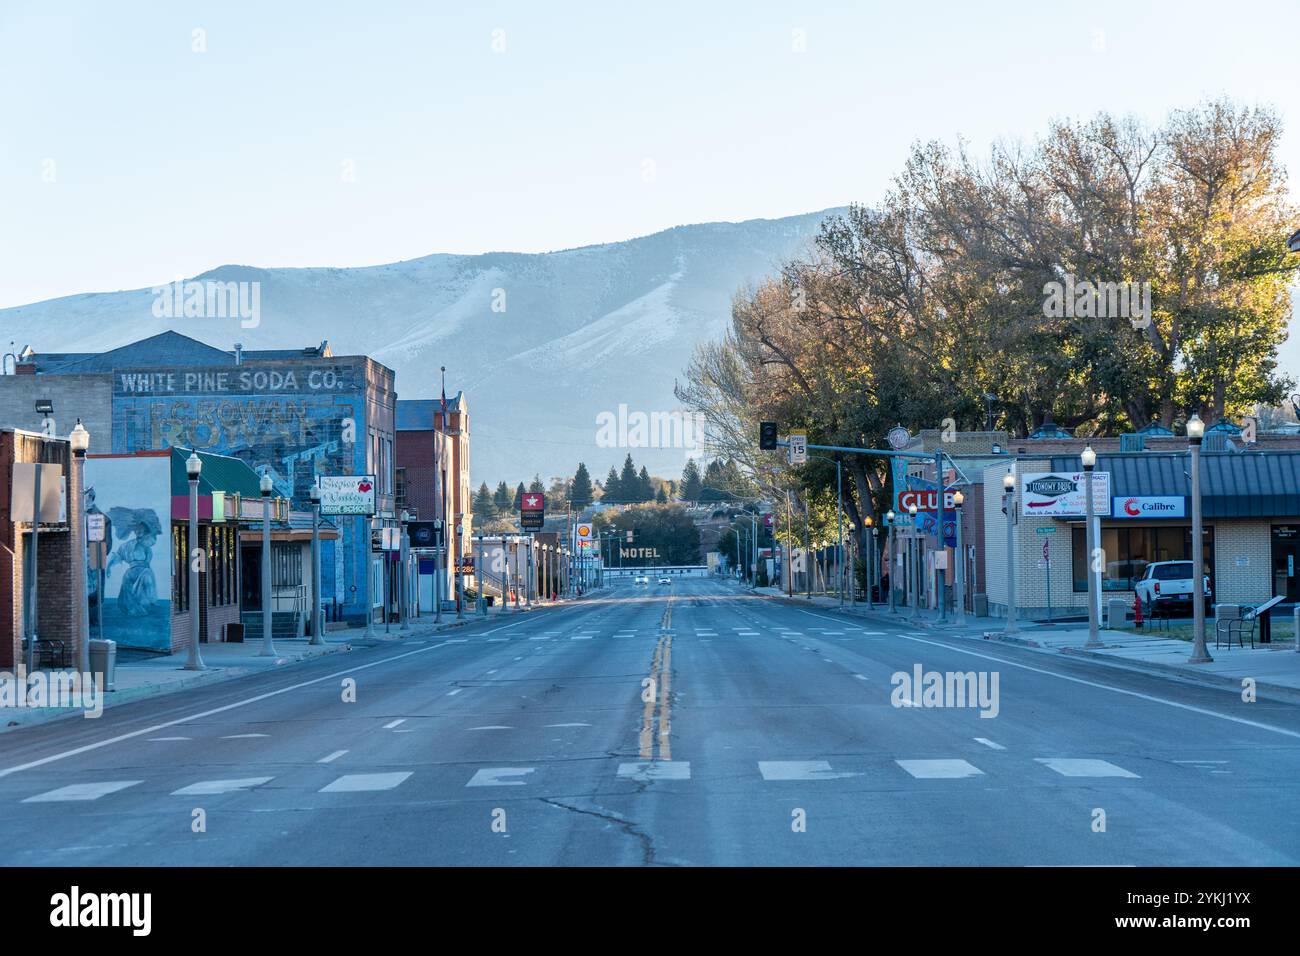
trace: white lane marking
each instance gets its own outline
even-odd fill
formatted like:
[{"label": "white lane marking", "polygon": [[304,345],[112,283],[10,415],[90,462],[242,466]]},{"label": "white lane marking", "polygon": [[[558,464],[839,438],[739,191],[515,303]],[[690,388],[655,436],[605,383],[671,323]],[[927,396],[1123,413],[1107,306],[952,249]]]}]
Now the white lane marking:
[{"label": "white lane marking", "polygon": [[1006,748],[1002,745],[998,744],[987,738],[981,737],[977,737],[973,740],[991,749],[998,750],[1005,750]]},{"label": "white lane marking", "polygon": [[521,777],[535,772],[536,768],[512,767],[486,768],[477,771],[466,785],[468,787],[497,786],[523,786],[526,781],[507,779],[513,777]]},{"label": "white lane marking", "polygon": [[620,763],[617,774],[618,777],[643,781],[666,780],[690,780],[690,763],[686,761],[649,761],[647,762]]},{"label": "white lane marking", "polygon": [[[0,778],[127,740],[155,733],[167,728],[243,707],[290,692],[327,681],[332,681],[348,675],[443,647],[447,642],[441,642],[414,650],[348,668],[261,694],[236,702],[88,744],[22,764],[0,770]],[[516,621],[483,634],[489,634],[517,626],[527,621]]]},{"label": "white lane marking", "polygon": [[344,749],[345,750],[338,750],[317,761],[319,763],[330,763],[348,753],[348,750]]},{"label": "white lane marking", "polygon": [[465,688],[457,688],[448,692],[446,696],[451,697],[449,696],[454,696],[462,692]]},{"label": "white lane marking", "polygon": [[406,718],[399,718],[401,719],[396,719],[384,725],[382,729],[392,729],[398,726],[406,721]]},{"label": "white lane marking", "polygon": [[511,639],[507,638],[488,638],[486,642],[507,642]]},{"label": "white lane marking", "polygon": [[[1300,733],[1260,722],[1144,693],[1059,673],[991,655],[973,651],[943,643],[900,634],[899,638],[943,648],[957,653],[992,661],[1066,681],[1148,701],[1191,712],[1264,730],[1294,738],[1300,739]],[[796,609],[803,613],[819,616],[802,609]]]},{"label": "white lane marking", "polygon": [[869,679],[865,676],[858,673],[854,673],[853,676],[857,679],[865,681]]},{"label": "white lane marking", "polygon": [[413,729],[398,729],[393,731],[396,734],[405,734],[417,732]]},{"label": "white lane marking", "polygon": [[536,636],[528,638],[531,641],[544,641],[552,639],[553,635],[543,635],[541,636]]},{"label": "white lane marking", "polygon": [[184,741],[192,740],[192,738],[185,736],[166,736],[162,737],[148,738],[149,742],[161,742]]},{"label": "white lane marking", "polygon": [[107,794],[116,792],[143,782],[138,780],[114,781],[76,784],[70,785],[27,798],[22,803],[82,801],[95,800]]},{"label": "white lane marking", "polygon": [[1182,764],[1225,764],[1229,761],[1223,760],[1193,759],[1195,760],[1176,760],[1172,762]]},{"label": "white lane marking", "polygon": [[491,669],[486,672],[486,674],[493,674],[497,673],[497,669]]},{"label": "white lane marking", "polygon": [[1083,758],[1035,758],[1036,762],[1043,764],[1062,776],[1071,777],[1119,777],[1139,779],[1139,775],[1126,770],[1104,760]]},{"label": "white lane marking", "polygon": [[569,723],[557,723],[548,725],[544,725],[548,728],[582,727],[587,727],[592,726],[588,723],[578,722],[573,722]]},{"label": "white lane marking", "polygon": [[223,736],[219,739],[231,740],[242,739],[266,738],[270,735],[259,733],[249,733],[247,734],[240,734]]},{"label": "white lane marking", "polygon": [[759,761],[758,766],[763,779],[771,781],[801,781],[837,779],[857,776],[861,773],[832,771],[828,761]]},{"label": "white lane marking", "polygon": [[822,658],[823,661],[827,663],[835,663],[830,659],[826,658]]},{"label": "white lane marking", "polygon": [[914,778],[923,779],[953,779],[979,775],[983,772],[963,759],[927,759],[925,760],[895,760],[899,765]]},{"label": "white lane marking", "polygon": [[271,781],[274,777],[256,777],[250,778],[200,781],[172,792],[171,796],[213,795],[254,788]]},{"label": "white lane marking", "polygon": [[571,637],[571,640],[591,640],[593,635],[576,635]]},{"label": "white lane marking", "polygon": [[512,726],[504,725],[484,725],[482,726],[467,728],[471,731],[507,730],[514,729]]},{"label": "white lane marking", "polygon": [[365,792],[390,790],[398,786],[411,776],[412,772],[394,772],[390,773],[354,774],[344,775],[322,788],[319,792]]}]

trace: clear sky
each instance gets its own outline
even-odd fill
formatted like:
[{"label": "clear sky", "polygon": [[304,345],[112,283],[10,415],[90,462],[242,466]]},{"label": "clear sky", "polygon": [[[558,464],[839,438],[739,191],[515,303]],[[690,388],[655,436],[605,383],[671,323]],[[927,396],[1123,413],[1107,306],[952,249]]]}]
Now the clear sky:
[{"label": "clear sky", "polygon": [[880,197],[913,140],[964,137],[980,150],[992,139],[1032,137],[1054,119],[1111,111],[1158,119],[1170,109],[1222,94],[1275,106],[1288,124],[1281,158],[1295,175],[1300,169],[1300,2],[1277,2],[857,2],[424,2],[60,2],[56,0],[0,0],[0,307],[73,293],[147,286],[228,263],[274,266],[375,264],[438,252],[541,251],[633,237],[687,222],[781,216]]}]

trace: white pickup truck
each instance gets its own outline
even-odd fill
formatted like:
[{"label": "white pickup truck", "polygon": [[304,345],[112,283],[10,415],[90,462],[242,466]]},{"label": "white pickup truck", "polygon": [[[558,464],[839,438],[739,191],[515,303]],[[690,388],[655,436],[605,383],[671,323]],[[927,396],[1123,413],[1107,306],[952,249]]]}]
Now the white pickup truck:
[{"label": "white pickup truck", "polygon": [[[1135,591],[1144,606],[1159,611],[1170,611],[1183,608],[1190,614],[1192,610],[1193,578],[1193,562],[1184,560],[1149,563],[1135,585]],[[1203,579],[1203,597],[1208,612],[1211,594],[1208,576]]]}]

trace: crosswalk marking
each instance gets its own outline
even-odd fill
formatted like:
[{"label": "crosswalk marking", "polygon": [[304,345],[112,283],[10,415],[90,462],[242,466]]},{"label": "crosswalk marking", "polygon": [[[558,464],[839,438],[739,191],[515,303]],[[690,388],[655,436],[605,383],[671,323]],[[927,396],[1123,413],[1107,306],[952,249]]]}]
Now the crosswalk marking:
[{"label": "crosswalk marking", "polygon": [[509,767],[501,768],[486,768],[478,770],[466,785],[468,787],[497,786],[523,786],[525,781],[508,779],[512,777],[521,777],[535,772],[536,768]]},{"label": "crosswalk marking", "polygon": [[923,779],[955,779],[984,774],[983,772],[965,760],[959,759],[913,759],[894,761],[914,778]]},{"label": "crosswalk marking", "polygon": [[829,761],[758,761],[759,771],[765,780],[774,781],[793,781],[828,780],[859,776],[858,773],[832,771]]},{"label": "crosswalk marking", "polygon": [[322,793],[337,792],[365,792],[390,790],[398,786],[411,776],[412,772],[394,772],[390,773],[354,774],[343,775],[318,791]]},{"label": "crosswalk marking", "polygon": [[690,763],[686,761],[646,761],[619,764],[617,775],[621,778],[643,781],[668,780],[690,780]]},{"label": "crosswalk marking", "polygon": [[138,780],[110,781],[69,785],[24,799],[22,803],[55,802],[84,801],[96,800],[108,794],[117,792],[143,782]]},{"label": "crosswalk marking", "polygon": [[347,749],[335,751],[325,757],[320,759],[317,763],[330,763],[348,753]]},{"label": "crosswalk marking", "polygon": [[1036,762],[1043,764],[1062,776],[1071,777],[1108,777],[1139,778],[1137,774],[1133,773],[1104,760],[1084,758],[1035,758]]},{"label": "crosswalk marking", "polygon": [[271,781],[274,777],[255,777],[238,779],[200,781],[172,792],[172,796],[213,795],[250,789]]}]

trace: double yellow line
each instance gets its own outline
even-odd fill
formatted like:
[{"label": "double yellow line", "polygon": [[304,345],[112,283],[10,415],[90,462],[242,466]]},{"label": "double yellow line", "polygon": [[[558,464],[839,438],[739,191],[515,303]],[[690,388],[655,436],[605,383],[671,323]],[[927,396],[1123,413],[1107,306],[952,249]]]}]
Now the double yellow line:
[{"label": "double yellow line", "polygon": [[[673,599],[670,595],[661,626],[661,633],[655,649],[648,679],[648,687],[652,692],[645,701],[639,738],[640,756],[643,760],[656,760],[656,739],[658,743],[658,759],[671,761],[671,646],[672,642],[671,625]],[[655,732],[656,719],[658,727],[657,736]]]}]

